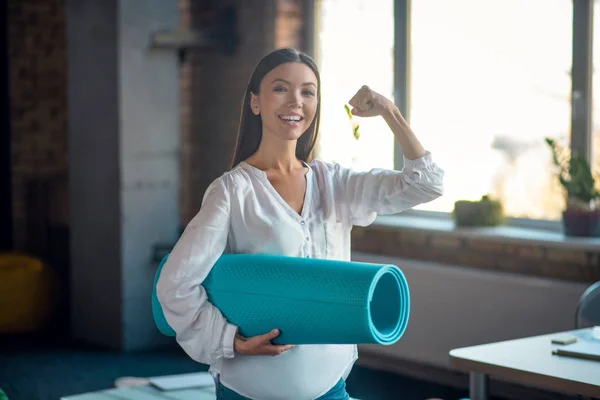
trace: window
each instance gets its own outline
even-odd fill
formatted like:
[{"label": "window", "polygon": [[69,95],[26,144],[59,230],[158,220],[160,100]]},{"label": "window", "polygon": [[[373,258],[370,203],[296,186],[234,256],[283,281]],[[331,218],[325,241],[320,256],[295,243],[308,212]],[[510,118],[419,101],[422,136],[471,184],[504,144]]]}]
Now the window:
[{"label": "window", "polygon": [[506,214],[512,217],[559,220],[564,203],[563,193],[551,170],[551,153],[544,141],[544,137],[555,137],[569,144],[571,111],[570,103],[572,48],[572,2],[564,0],[429,0],[411,2],[410,85],[410,124],[427,149],[431,150],[439,164],[447,172],[445,195],[436,201],[416,207],[423,210],[451,212],[457,199],[476,200],[486,194],[502,200]]},{"label": "window", "polygon": [[[320,137],[319,144],[315,152],[317,158],[331,162],[338,162],[345,166],[360,170],[366,170],[377,167],[382,168],[394,168],[394,138],[382,118],[355,118],[352,122],[345,111],[344,106],[362,85],[368,85],[376,91],[393,100],[393,61],[394,23],[393,0],[316,0],[315,11],[318,38],[316,46],[316,60],[320,69],[322,84],[322,103]],[[355,139],[353,129],[357,122],[359,126],[359,140]]]}]

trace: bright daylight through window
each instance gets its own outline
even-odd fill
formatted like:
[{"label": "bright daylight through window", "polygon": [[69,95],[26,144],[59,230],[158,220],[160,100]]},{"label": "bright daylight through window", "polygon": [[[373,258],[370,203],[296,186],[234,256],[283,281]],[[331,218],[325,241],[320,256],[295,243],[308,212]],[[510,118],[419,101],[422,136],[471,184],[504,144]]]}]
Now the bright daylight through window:
[{"label": "bright daylight through window", "polygon": [[[552,137],[568,145],[570,134],[570,73],[572,53],[572,2],[565,0],[420,0],[411,2],[410,83],[409,110],[411,127],[446,172],[445,195],[436,201],[416,207],[422,210],[451,212],[456,200],[477,200],[487,194],[502,201],[507,215],[513,217],[559,220],[565,199],[551,167],[551,153],[543,138]],[[316,13],[318,33],[317,58],[323,77],[323,109],[320,148],[317,156],[328,161],[337,161],[361,170],[393,166],[393,138],[382,119],[360,119],[360,138],[356,140],[343,106],[363,83],[391,98],[393,93],[394,37],[393,0],[318,0]]]},{"label": "bright daylight through window", "polygon": [[[320,142],[316,152],[318,158],[331,162],[337,162],[345,166],[360,170],[366,170],[377,167],[382,168],[394,168],[394,138],[382,118],[367,118],[350,120],[344,106],[362,85],[367,85],[393,101],[393,57],[394,31],[393,0],[317,0],[316,7],[318,36],[316,60],[319,65],[322,81],[322,112],[320,132]],[[355,136],[355,127],[358,122],[359,126]]]}]

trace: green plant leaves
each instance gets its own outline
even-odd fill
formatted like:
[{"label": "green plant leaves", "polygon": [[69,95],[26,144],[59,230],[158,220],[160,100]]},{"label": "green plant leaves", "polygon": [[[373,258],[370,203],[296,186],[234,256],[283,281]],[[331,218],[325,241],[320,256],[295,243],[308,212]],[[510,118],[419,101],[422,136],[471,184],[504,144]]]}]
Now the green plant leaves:
[{"label": "green plant leaves", "polygon": [[600,199],[600,193],[597,188],[595,178],[592,174],[591,167],[585,158],[574,154],[569,156],[565,155],[566,150],[559,146],[554,139],[549,138],[545,138],[545,142],[552,149],[552,160],[554,165],[558,167],[559,171],[557,175],[560,183],[566,190],[569,197],[575,198],[589,204],[593,200]]}]

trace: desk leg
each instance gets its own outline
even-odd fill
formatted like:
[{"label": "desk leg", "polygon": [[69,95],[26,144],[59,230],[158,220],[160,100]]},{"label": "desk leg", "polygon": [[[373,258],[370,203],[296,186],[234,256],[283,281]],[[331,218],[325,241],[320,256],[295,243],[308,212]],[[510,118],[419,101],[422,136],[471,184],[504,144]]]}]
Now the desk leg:
[{"label": "desk leg", "polygon": [[474,372],[470,372],[470,383],[469,388],[470,396],[470,400],[488,400],[489,396],[489,379],[488,375],[481,373]]}]

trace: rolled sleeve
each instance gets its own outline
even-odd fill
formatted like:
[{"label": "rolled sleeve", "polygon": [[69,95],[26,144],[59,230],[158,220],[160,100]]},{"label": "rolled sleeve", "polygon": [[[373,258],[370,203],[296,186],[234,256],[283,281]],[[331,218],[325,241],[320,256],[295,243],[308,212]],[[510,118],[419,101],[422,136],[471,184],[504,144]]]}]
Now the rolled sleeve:
[{"label": "rolled sleeve", "polygon": [[234,343],[236,332],[237,334],[238,327],[232,324],[228,323],[225,327],[223,334],[222,344],[223,352],[223,358],[234,358]]}]

